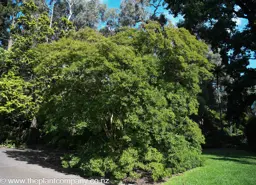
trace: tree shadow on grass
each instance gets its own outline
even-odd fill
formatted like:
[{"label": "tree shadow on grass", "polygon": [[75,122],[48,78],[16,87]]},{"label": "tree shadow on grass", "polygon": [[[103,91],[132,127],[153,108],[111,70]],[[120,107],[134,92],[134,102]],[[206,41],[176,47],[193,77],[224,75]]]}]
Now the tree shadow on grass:
[{"label": "tree shadow on grass", "polygon": [[[230,149],[231,148],[226,149],[220,148],[222,149],[209,149],[204,151],[205,156],[206,155],[209,155],[209,159],[224,161],[230,161],[243,164],[256,165],[256,154],[254,153],[242,150]],[[213,155],[215,156],[212,156]]]},{"label": "tree shadow on grass", "polygon": [[221,157],[222,158],[215,157],[217,158],[213,157],[211,158],[209,159],[211,159],[223,161],[229,161],[238,163],[243,164],[256,165],[256,159],[253,163],[253,161],[242,160],[244,159],[239,158]]}]

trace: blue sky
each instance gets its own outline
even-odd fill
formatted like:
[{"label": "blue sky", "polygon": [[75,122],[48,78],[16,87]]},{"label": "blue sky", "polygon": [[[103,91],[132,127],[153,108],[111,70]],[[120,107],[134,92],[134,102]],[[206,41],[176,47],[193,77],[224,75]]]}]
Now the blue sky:
[{"label": "blue sky", "polygon": [[104,3],[108,5],[109,8],[119,8],[120,6],[121,0],[103,0]]},{"label": "blue sky", "polygon": [[[120,6],[121,0],[103,0],[104,3],[108,5],[109,8],[119,8]],[[164,13],[169,19],[174,24],[175,24],[181,19],[183,18],[180,16],[176,18],[175,18],[167,11],[162,8],[159,11]],[[247,20],[245,19],[236,19],[235,21],[237,22],[237,26],[239,30],[240,30],[244,29],[247,24]],[[256,68],[256,60],[251,60],[249,67]]]}]

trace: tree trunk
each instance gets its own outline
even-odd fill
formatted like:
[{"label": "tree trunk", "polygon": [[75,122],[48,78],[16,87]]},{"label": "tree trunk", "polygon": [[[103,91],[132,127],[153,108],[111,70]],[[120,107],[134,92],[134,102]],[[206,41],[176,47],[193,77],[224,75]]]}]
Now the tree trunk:
[{"label": "tree trunk", "polygon": [[31,125],[29,131],[27,142],[27,144],[29,147],[36,148],[36,146],[38,143],[40,135],[40,133],[37,127],[37,118],[34,116],[32,120]]},{"label": "tree trunk", "polygon": [[[10,32],[10,36],[8,40],[8,44],[7,48],[8,52],[11,48],[13,44],[13,39],[11,31]],[[11,27],[13,27],[15,23],[15,15],[10,16],[12,17],[12,20]]]},{"label": "tree trunk", "polygon": [[[29,134],[28,138],[27,143],[30,147],[35,147],[38,143],[40,135],[40,130],[39,132],[38,126],[37,119],[35,115],[33,115],[33,118],[30,125]],[[32,90],[32,94],[33,102],[36,102],[36,98],[35,89],[33,86]],[[32,74],[31,79],[33,79],[33,75]]]},{"label": "tree trunk", "polygon": [[71,18],[73,13],[72,11],[72,7],[73,5],[72,0],[67,0],[67,1],[69,8],[68,6],[69,10],[68,20],[70,21]]},{"label": "tree trunk", "polygon": [[217,73],[217,78],[216,76],[217,80],[216,78],[217,82],[217,86],[218,98],[219,103],[217,104],[219,104],[219,108],[220,122],[221,127],[222,131],[224,130],[223,126],[222,115],[222,111],[221,98],[221,94],[220,90],[221,92],[219,85],[220,87],[219,82],[219,73]]},{"label": "tree trunk", "polygon": [[54,14],[54,10],[55,4],[53,1],[52,8],[50,16],[50,28],[52,28],[53,18]]},{"label": "tree trunk", "polygon": [[7,48],[8,52],[11,48],[13,44],[13,40],[11,35],[8,40],[8,44]]},{"label": "tree trunk", "polygon": [[31,124],[30,128],[37,128],[37,118],[34,116],[32,121]]}]

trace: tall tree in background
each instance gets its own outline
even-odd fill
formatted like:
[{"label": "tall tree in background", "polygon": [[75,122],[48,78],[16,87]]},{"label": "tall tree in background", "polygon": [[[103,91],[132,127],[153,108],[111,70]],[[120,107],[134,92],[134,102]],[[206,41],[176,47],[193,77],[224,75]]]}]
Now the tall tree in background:
[{"label": "tall tree in background", "polygon": [[[223,66],[221,70],[225,72],[229,80],[225,80],[224,86],[228,97],[227,98],[226,117],[230,125],[237,123],[242,124],[245,118],[244,114],[249,106],[251,106],[253,102],[251,96],[255,96],[255,92],[248,95],[249,88],[256,85],[255,77],[256,78],[255,69],[248,69],[247,67],[250,59],[255,59],[256,41],[256,2],[252,0],[245,1],[241,0],[223,1],[212,0],[214,1],[190,0],[165,0],[171,13],[176,16],[179,14],[183,15],[184,19],[179,25],[188,29],[199,38],[204,40],[212,46],[213,51],[217,52],[219,49],[221,56],[221,62]],[[236,23],[241,19],[248,20],[248,23],[243,30],[239,30]],[[216,74],[219,74],[219,67],[216,65]],[[219,87],[216,88],[218,91]]]},{"label": "tall tree in background", "polygon": [[149,6],[150,0],[122,0],[120,8],[120,15],[119,21],[121,26],[134,26],[138,23],[145,21],[149,18],[149,13],[146,8]]},{"label": "tall tree in background", "polygon": [[[34,75],[32,68],[33,64],[30,59],[31,57],[28,51],[32,48],[36,47],[38,44],[47,42],[48,39],[55,35],[55,33],[53,29],[48,26],[50,22],[47,11],[40,13],[38,8],[31,0],[18,5],[16,4],[12,4],[13,12],[17,14],[15,18],[7,14],[11,20],[15,19],[15,26],[9,25],[3,29],[8,29],[9,36],[9,40],[12,39],[12,45],[3,45],[1,49],[0,68],[1,68],[0,79],[0,114],[1,120],[5,120],[1,124],[1,131],[5,137],[20,142],[24,142],[25,135],[33,132],[27,132],[30,127],[37,128],[37,120],[36,116],[38,107],[40,104],[40,96],[36,90],[36,85]],[[7,138],[0,138],[5,139]]]},{"label": "tall tree in background", "polygon": [[68,21],[72,21],[76,29],[84,28],[86,27],[97,28],[100,22],[104,20],[105,13],[107,9],[106,5],[101,3],[100,0],[51,0],[49,4],[50,10],[50,16],[51,22],[57,22],[63,17],[65,17]]},{"label": "tall tree in background", "polygon": [[165,25],[167,22],[167,20],[164,14],[160,10],[163,6],[165,1],[161,0],[122,0],[121,3],[119,17],[119,22],[120,26],[128,26],[132,27],[135,26],[139,23],[146,22],[147,20],[151,20],[158,21],[161,25]]},{"label": "tall tree in background", "polygon": [[0,35],[1,45],[9,50],[12,46],[13,42],[12,31],[13,28],[17,26],[16,21],[19,15],[19,7],[16,5],[20,2],[19,1],[15,3],[15,2],[8,0],[4,1],[1,1],[0,6]]},{"label": "tall tree in background", "polygon": [[142,26],[150,20],[159,22],[162,26],[166,25],[167,21],[168,21],[163,12],[162,8],[164,4],[164,0],[122,0],[121,2],[120,9],[108,9],[108,11],[106,11],[105,20],[106,26],[101,27],[101,32],[105,35],[112,35],[118,32],[119,28],[127,26],[130,27],[137,27],[140,25]]},{"label": "tall tree in background", "polygon": [[73,22],[77,29],[88,27],[95,28],[97,28],[101,22],[102,22],[106,19],[105,15],[106,16],[107,7],[104,3],[103,5],[100,0],[89,0],[91,1],[85,0],[80,0],[79,2],[74,5],[74,16],[72,19]]}]

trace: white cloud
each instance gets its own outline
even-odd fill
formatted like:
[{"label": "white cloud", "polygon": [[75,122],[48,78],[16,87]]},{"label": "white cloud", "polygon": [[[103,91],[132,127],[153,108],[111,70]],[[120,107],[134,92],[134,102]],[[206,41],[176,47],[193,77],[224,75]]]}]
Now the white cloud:
[{"label": "white cloud", "polygon": [[165,15],[167,19],[171,21],[173,25],[177,25],[177,23],[181,21],[182,19],[183,21],[183,17],[180,15],[179,15],[176,17],[173,16],[168,10],[164,10],[163,14]]},{"label": "white cloud", "polygon": [[242,22],[241,18],[235,18],[231,19],[235,22],[236,22],[236,25],[239,26],[243,23]]},{"label": "white cloud", "polygon": [[235,11],[238,11],[242,8],[240,6],[236,5],[235,6]]}]

